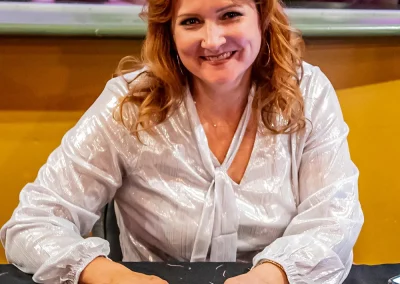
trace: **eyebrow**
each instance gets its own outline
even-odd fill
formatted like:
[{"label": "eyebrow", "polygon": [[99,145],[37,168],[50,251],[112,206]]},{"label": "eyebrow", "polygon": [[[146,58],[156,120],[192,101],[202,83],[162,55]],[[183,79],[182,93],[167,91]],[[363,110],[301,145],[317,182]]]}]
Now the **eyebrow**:
[{"label": "eyebrow", "polygon": [[229,5],[225,7],[218,9],[217,8],[217,13],[219,13],[225,10],[227,10],[235,7],[239,7],[241,5],[237,4],[232,4],[230,5]]},{"label": "eyebrow", "polygon": [[[220,8],[216,10],[216,13],[220,13],[221,12],[235,7],[239,7],[241,5],[237,4],[233,4],[226,6],[222,8]],[[192,13],[186,13],[184,14],[178,15],[177,19],[178,18],[183,17],[191,17],[198,16],[198,14]]]}]

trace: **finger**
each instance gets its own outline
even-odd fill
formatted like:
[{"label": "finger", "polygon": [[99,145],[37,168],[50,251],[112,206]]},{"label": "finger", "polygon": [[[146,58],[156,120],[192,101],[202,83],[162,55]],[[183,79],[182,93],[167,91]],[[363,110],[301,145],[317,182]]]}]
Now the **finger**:
[{"label": "finger", "polygon": [[152,276],[154,277],[153,281],[150,282],[153,283],[154,281],[154,284],[168,284],[168,282],[163,279],[159,278],[160,277]]},{"label": "finger", "polygon": [[230,278],[225,281],[224,284],[239,284],[241,283],[239,279],[236,277],[232,277],[234,278]]},{"label": "finger", "polygon": [[168,284],[168,282],[163,279],[160,278],[156,276],[151,276],[149,280],[151,280],[148,282],[152,283],[157,284]]}]

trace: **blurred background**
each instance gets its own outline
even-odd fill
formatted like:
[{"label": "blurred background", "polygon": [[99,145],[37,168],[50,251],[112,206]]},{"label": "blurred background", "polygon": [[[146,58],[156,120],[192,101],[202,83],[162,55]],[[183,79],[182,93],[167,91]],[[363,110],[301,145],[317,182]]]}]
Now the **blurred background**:
[{"label": "blurred background", "polygon": [[[0,223],[0,227],[9,219],[18,202],[19,191],[26,183],[34,180],[39,169],[53,149],[58,146],[64,133],[73,126],[86,109],[92,104],[112,75],[120,59],[128,55],[138,55],[146,33],[145,25],[138,17],[143,1],[111,0],[107,1],[91,0],[79,1],[51,0],[0,1]],[[398,116],[400,105],[400,17],[399,0],[286,0],[286,11],[293,25],[303,33],[307,48],[305,60],[320,67],[332,82],[338,94],[345,118],[351,130],[349,140],[352,157],[360,170],[359,194],[365,215],[365,224],[355,249],[355,262],[361,264],[400,263],[400,243],[398,239],[400,232],[400,214],[397,208],[400,197],[400,183],[398,174],[400,157]],[[6,263],[4,252],[0,247],[0,263]]]}]

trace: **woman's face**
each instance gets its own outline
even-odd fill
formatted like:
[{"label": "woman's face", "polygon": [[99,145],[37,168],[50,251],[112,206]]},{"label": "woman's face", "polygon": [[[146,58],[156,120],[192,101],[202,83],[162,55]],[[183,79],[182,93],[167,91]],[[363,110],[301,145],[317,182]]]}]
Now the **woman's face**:
[{"label": "woman's face", "polygon": [[261,32],[259,24],[259,17],[254,1],[210,0],[176,0],[172,29],[177,50],[181,61],[188,70],[197,78],[209,85],[234,84],[246,74],[259,53],[261,44]]}]

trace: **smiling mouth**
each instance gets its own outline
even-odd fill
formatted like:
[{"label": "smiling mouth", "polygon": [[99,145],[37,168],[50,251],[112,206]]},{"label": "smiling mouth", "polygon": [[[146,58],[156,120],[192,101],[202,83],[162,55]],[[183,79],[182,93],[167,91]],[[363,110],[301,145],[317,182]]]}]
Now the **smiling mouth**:
[{"label": "smiling mouth", "polygon": [[236,53],[236,51],[232,51],[230,52],[226,52],[216,56],[201,56],[202,59],[206,61],[215,62],[216,62],[229,59]]}]

